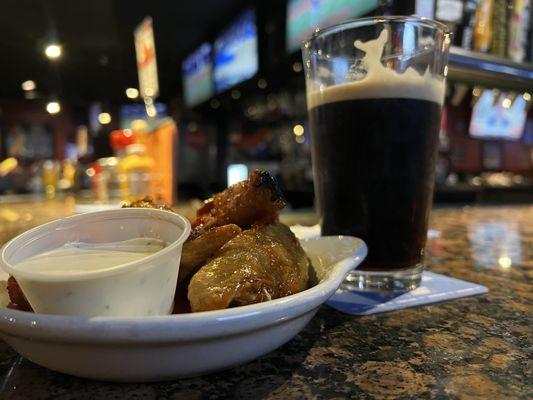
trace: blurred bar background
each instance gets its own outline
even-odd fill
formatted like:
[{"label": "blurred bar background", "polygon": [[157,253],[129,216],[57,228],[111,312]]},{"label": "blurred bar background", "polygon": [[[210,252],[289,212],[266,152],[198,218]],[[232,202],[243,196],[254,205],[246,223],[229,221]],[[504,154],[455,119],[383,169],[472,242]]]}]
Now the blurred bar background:
[{"label": "blurred bar background", "polygon": [[310,150],[310,134],[306,118],[305,83],[299,46],[316,28],[363,16],[415,14],[445,22],[454,33],[449,68],[445,112],[442,120],[434,199],[436,203],[527,203],[533,201],[533,118],[531,109],[533,88],[531,1],[527,0],[440,0],[418,1],[339,0],[273,0],[269,1],[205,0],[194,2],[156,2],[95,0],[90,2],[3,0],[0,16],[0,77],[0,203],[14,203],[34,199],[73,199],[75,203],[114,204],[149,194],[168,203],[202,199],[245,177],[252,168],[268,169],[277,177],[292,209],[312,208],[314,200]]}]

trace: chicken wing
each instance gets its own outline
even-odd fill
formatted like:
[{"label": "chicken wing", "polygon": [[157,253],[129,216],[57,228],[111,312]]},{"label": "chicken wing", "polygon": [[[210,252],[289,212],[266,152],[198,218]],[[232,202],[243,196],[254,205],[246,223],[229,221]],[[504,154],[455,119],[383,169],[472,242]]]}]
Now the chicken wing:
[{"label": "chicken wing", "polygon": [[122,205],[122,208],[151,208],[165,210],[169,211],[173,211],[171,208],[164,204],[157,204],[155,200],[151,197],[149,196],[145,196],[144,198],[133,201],[131,203]]},{"label": "chicken wing", "polygon": [[32,308],[14,277],[10,276],[7,281],[7,290],[9,295],[10,301],[9,308],[17,309],[23,311],[32,311]]},{"label": "chicken wing", "polygon": [[275,220],[285,205],[284,199],[274,179],[268,172],[255,170],[250,173],[248,179],[233,185],[205,202],[204,206],[197,212],[197,218],[193,223],[192,238],[198,236],[207,229],[228,224],[235,224],[245,230],[257,221],[266,219]]},{"label": "chicken wing", "polygon": [[228,242],[203,266],[192,276],[188,289],[188,297],[193,312],[221,309],[260,302],[285,296],[299,292],[307,288],[309,262],[303,249],[294,235],[287,226],[278,222],[244,231]]},{"label": "chicken wing", "polygon": [[181,282],[200,265],[204,263],[218,250],[227,242],[239,234],[241,230],[237,225],[231,224],[219,227],[215,227],[208,230],[199,236],[186,242],[183,247],[178,280],[178,284]]}]

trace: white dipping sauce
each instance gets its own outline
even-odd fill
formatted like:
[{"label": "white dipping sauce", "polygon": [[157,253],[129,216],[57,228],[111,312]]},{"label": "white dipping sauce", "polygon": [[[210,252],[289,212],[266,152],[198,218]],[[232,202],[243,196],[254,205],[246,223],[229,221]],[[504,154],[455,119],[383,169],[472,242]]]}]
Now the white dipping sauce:
[{"label": "white dipping sauce", "polygon": [[[32,229],[11,240],[0,253],[0,267],[15,278],[35,313],[75,316],[87,318],[98,317],[139,317],[168,315],[172,312],[177,283],[182,247],[190,232],[190,223],[178,214],[156,209],[125,208],[76,215],[48,223]],[[94,241],[101,243],[86,243]]]},{"label": "white dipping sauce", "polygon": [[136,238],[124,241],[105,243],[92,243],[72,242],[56,249],[35,255],[14,265],[15,269],[41,274],[52,275],[74,275],[82,273],[107,270],[121,265],[142,259],[164,248],[166,243],[158,239],[150,238]]}]

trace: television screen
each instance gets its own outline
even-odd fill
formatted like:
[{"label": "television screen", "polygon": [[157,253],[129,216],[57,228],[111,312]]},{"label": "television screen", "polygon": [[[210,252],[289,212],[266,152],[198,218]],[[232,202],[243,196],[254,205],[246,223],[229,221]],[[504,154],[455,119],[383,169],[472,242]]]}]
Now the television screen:
[{"label": "television screen", "polygon": [[287,18],[286,41],[287,51],[292,52],[298,50],[302,42],[308,38],[317,28],[323,28],[343,21],[348,19],[362,16],[369,13],[378,7],[378,0],[289,0],[287,7]]},{"label": "television screen", "polygon": [[212,73],[213,71],[211,55],[212,46],[208,43],[205,43],[185,59],[182,65],[184,95],[185,103],[190,107],[198,104],[210,98],[214,93],[214,85]]},{"label": "television screen", "polygon": [[214,42],[214,73],[216,92],[219,93],[237,84],[250,78],[256,74],[258,70],[258,48],[257,37],[256,16],[254,10],[248,10],[240,16],[225,30],[221,34]]},{"label": "television screen", "polygon": [[526,105],[526,101],[520,94],[512,102],[504,92],[496,97],[495,91],[485,90],[481,95],[473,108],[472,113],[469,130],[470,135],[475,138],[500,139],[508,139],[515,140],[520,139],[523,133],[527,116]]}]

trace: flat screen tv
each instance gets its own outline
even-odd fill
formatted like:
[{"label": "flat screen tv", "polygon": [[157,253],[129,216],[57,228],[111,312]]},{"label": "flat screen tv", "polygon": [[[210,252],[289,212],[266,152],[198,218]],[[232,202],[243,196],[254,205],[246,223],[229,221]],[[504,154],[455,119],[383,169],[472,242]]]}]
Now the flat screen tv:
[{"label": "flat screen tv", "polygon": [[214,76],[216,92],[220,93],[235,85],[253,77],[258,71],[258,43],[257,34],[256,15],[254,10],[251,9],[246,11],[242,14],[218,36],[214,43]]},{"label": "flat screen tv", "polygon": [[213,70],[212,59],[212,46],[208,43],[204,43],[184,60],[182,64],[184,99],[187,106],[191,107],[203,102],[213,96],[214,92]]},{"label": "flat screen tv", "polygon": [[480,96],[473,108],[469,128],[469,132],[472,137],[482,139],[500,139],[517,140],[522,137],[527,117],[526,102],[522,95],[518,95],[512,102],[506,93],[498,94],[490,90],[485,90]]},{"label": "flat screen tv", "polygon": [[308,38],[317,28],[323,28],[352,18],[356,18],[369,13],[378,7],[378,0],[289,0],[287,4],[287,15],[286,42],[287,52],[291,53],[299,49],[302,42]]}]

